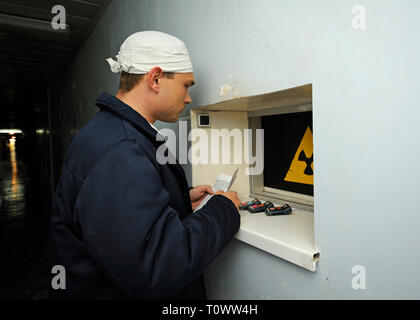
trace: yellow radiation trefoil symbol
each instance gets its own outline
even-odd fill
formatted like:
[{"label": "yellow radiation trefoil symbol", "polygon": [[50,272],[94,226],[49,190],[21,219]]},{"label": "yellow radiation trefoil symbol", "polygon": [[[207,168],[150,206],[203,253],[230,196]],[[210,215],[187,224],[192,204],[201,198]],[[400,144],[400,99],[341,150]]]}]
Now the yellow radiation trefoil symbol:
[{"label": "yellow radiation trefoil symbol", "polygon": [[286,181],[305,184],[313,185],[313,135],[310,127],[308,127],[301,141],[286,175],[284,179]]}]

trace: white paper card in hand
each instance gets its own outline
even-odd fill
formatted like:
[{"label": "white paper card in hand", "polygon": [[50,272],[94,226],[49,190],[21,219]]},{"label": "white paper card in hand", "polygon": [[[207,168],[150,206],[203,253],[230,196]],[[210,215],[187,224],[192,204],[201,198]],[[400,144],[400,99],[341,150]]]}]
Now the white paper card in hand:
[{"label": "white paper card in hand", "polygon": [[[213,192],[221,191],[226,192],[228,191],[231,186],[234,182],[235,181],[238,169],[236,169],[233,175],[234,176],[230,176],[225,174],[220,174],[216,180],[212,187]],[[201,209],[209,200],[213,195],[207,195],[202,201],[200,204],[194,211],[195,212]]]}]

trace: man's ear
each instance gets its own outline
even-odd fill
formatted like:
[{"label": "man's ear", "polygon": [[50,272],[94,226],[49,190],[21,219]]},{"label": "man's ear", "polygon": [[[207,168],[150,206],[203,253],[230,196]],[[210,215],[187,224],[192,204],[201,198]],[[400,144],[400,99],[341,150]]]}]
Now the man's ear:
[{"label": "man's ear", "polygon": [[147,81],[149,86],[153,91],[158,92],[159,92],[160,86],[160,81],[163,75],[162,69],[158,67],[155,67],[151,69],[147,75]]}]

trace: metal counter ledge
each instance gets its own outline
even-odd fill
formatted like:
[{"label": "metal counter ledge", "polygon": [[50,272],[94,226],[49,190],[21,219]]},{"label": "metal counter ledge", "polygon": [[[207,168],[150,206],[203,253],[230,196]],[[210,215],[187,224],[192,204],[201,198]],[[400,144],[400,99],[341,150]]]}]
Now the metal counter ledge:
[{"label": "metal counter ledge", "polygon": [[[253,214],[246,210],[241,210],[241,226],[235,238],[246,243],[304,268],[313,272],[316,272],[316,266],[320,256],[319,251],[315,248],[314,239],[314,213],[298,209],[292,206],[293,211],[290,215],[268,216],[263,212]],[[241,197],[241,201],[249,201],[253,199]],[[273,203],[277,206],[280,204]]]}]

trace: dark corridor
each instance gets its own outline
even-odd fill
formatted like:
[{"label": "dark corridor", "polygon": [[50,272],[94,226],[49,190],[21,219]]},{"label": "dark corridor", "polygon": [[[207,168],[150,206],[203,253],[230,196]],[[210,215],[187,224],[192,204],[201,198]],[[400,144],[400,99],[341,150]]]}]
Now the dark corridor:
[{"label": "dark corridor", "polygon": [[47,223],[37,211],[37,207],[34,201],[34,188],[27,167],[23,161],[23,153],[19,152],[20,142],[24,142],[10,138],[2,152],[3,158],[2,164],[1,195],[2,201],[0,219],[1,236],[0,241],[0,250],[2,257],[2,262],[0,266],[0,299],[46,299],[48,294],[49,257],[48,250],[48,236]]},{"label": "dark corridor", "polygon": [[[0,2],[0,174],[1,196],[0,231],[0,300],[43,299],[47,298],[51,272],[49,252],[49,221],[54,191],[61,168],[62,161],[68,141],[63,142],[63,137],[68,135],[69,128],[62,126],[68,122],[74,124],[75,119],[68,119],[59,112],[59,103],[64,89],[57,85],[67,72],[71,72],[72,64],[78,52],[95,27],[111,1],[107,0],[84,1],[66,0],[58,8],[56,2],[48,0],[19,1],[13,0],[5,0]],[[58,16],[60,24],[62,28],[56,28],[51,24]]]}]

